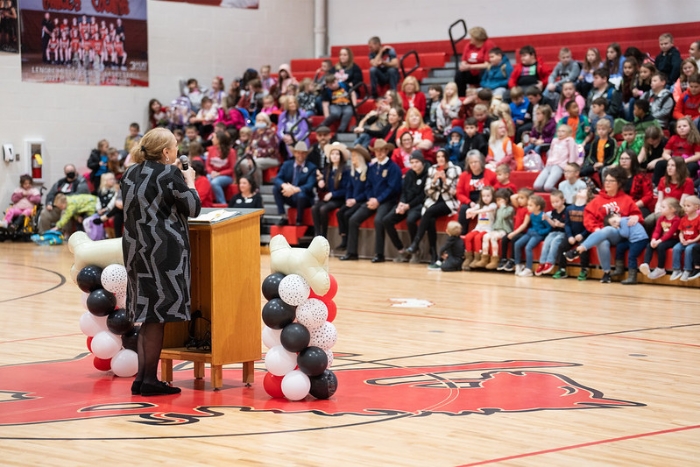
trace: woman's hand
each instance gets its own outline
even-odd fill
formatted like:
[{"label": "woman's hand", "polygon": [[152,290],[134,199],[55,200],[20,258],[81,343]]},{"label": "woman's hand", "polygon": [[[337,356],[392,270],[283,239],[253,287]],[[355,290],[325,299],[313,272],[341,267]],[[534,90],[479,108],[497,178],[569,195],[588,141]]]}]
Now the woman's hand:
[{"label": "woman's hand", "polygon": [[328,193],[324,196],[323,200],[327,202],[330,201],[332,197],[332,193],[328,192],[330,193]]},{"label": "woman's hand", "polygon": [[195,175],[196,175],[193,168],[192,167],[188,167],[188,169],[182,171],[183,176],[188,187],[194,189],[195,187]]},{"label": "woman's hand", "polygon": [[631,216],[629,216],[628,221],[628,226],[631,226],[629,227],[636,225],[639,221],[639,216],[635,215]]},{"label": "woman's hand", "polygon": [[217,177],[219,176],[219,172],[217,171],[214,171],[210,172],[210,175],[212,179]]},{"label": "woman's hand", "polygon": [[351,207],[352,207],[356,204],[356,200],[351,198],[346,200],[346,206],[350,208]]},{"label": "woman's hand", "polygon": [[290,134],[284,134],[283,139],[286,145],[291,145],[293,144],[293,140]]}]

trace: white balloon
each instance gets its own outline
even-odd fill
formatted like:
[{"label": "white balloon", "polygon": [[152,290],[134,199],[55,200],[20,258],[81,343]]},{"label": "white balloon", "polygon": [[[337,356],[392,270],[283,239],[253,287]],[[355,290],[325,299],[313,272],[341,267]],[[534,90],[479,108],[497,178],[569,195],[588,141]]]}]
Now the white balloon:
[{"label": "white balloon", "polygon": [[84,309],[87,310],[87,298],[88,298],[90,294],[86,292],[82,292],[81,297],[81,303]]},{"label": "white balloon", "polygon": [[265,359],[265,365],[268,371],[274,375],[279,376],[283,376],[292,371],[297,365],[297,354],[289,352],[280,345],[271,348],[266,354]]},{"label": "white balloon", "polygon": [[330,369],[331,365],[332,366],[334,359],[334,355],[332,351],[333,350],[325,350],[326,353],[328,358],[328,362],[327,369]]},{"label": "white balloon", "polygon": [[103,269],[101,277],[101,281],[104,289],[115,294],[126,293],[127,281],[127,275],[125,267],[119,264],[112,264]]},{"label": "white balloon", "polygon": [[327,321],[323,326],[315,330],[310,331],[311,335],[309,346],[317,346],[324,350],[329,350],[334,346],[337,340],[337,331],[334,325]]},{"label": "white balloon", "polygon": [[297,401],[303,399],[308,395],[310,388],[310,380],[308,376],[299,370],[293,370],[284,376],[281,385],[282,391],[286,398],[292,401]]},{"label": "white balloon", "polygon": [[115,375],[121,377],[133,377],[138,371],[138,356],[136,352],[128,349],[122,349],[113,356],[111,362],[111,368]]},{"label": "white balloon", "polygon": [[126,291],[122,293],[115,294],[116,300],[117,300],[116,304],[116,308],[126,308]]},{"label": "white balloon", "polygon": [[106,322],[108,316],[101,317],[97,317],[88,311],[86,311],[81,316],[79,321],[79,325],[82,332],[87,336],[91,337],[103,331],[107,331],[108,330]]},{"label": "white balloon", "polygon": [[122,346],[121,337],[115,335],[108,331],[101,331],[94,336],[91,345],[93,354],[99,358],[104,359],[111,359],[121,350]]},{"label": "white balloon", "polygon": [[262,339],[264,344],[268,349],[272,349],[274,347],[281,345],[280,337],[282,330],[277,330],[267,327],[269,326],[264,326],[262,332]]},{"label": "white balloon", "polygon": [[286,276],[280,281],[279,288],[279,294],[281,299],[286,303],[293,306],[298,306],[305,302],[308,298],[310,293],[310,289],[309,285],[304,278],[296,274],[291,274]]},{"label": "white balloon", "polygon": [[326,305],[319,299],[312,298],[307,300],[298,307],[296,311],[296,317],[297,321],[311,331],[320,328],[326,321],[328,317],[328,310]]}]

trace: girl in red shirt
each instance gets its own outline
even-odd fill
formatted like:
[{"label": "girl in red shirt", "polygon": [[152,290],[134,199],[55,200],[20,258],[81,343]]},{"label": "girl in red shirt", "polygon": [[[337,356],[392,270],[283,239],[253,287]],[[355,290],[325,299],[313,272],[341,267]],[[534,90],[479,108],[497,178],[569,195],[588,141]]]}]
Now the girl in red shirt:
[{"label": "girl in red shirt", "polygon": [[207,173],[204,164],[201,160],[192,160],[190,164],[195,172],[195,188],[199,195],[202,207],[205,208],[211,208],[214,204],[214,196],[210,181],[207,177]]},{"label": "girl in red shirt", "polygon": [[[666,198],[661,203],[661,215],[657,221],[650,243],[647,247],[644,259],[644,263],[639,266],[639,271],[651,279],[656,279],[666,275],[666,271],[664,267],[666,260],[666,254],[667,250],[674,247],[679,241],[679,227],[681,218],[684,214],[683,209],[677,199],[673,198]],[[652,272],[649,266],[655,249],[657,253],[657,266]]]},{"label": "girl in red shirt", "polygon": [[225,191],[233,182],[233,175],[236,159],[236,153],[232,148],[232,142],[230,136],[225,131],[218,131],[214,133],[212,145],[209,149],[206,164],[206,169],[209,175],[216,202],[224,205],[227,201],[225,197]]},{"label": "girl in red shirt", "polygon": [[[684,282],[688,281],[693,269],[693,250],[698,248],[698,242],[700,242],[700,216],[698,211],[700,210],[700,199],[696,196],[688,196],[682,204],[686,215],[681,219],[679,227],[679,243],[673,247],[673,272],[670,280],[675,280],[680,279]],[[683,271],[681,271],[681,257],[683,257]]]},{"label": "girl in red shirt", "polygon": [[669,139],[664,149],[663,158],[667,161],[673,156],[679,156],[685,159],[690,175],[695,178],[698,170],[700,158],[700,133],[689,117],[684,117],[677,120],[676,130],[676,134]]}]

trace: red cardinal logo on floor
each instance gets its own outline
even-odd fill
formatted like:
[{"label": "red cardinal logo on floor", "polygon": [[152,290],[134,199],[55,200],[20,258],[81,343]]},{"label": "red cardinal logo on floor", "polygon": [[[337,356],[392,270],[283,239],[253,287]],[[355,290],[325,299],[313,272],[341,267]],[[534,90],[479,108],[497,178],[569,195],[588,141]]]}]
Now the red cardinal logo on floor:
[{"label": "red cardinal logo on floor", "polygon": [[[460,415],[571,409],[592,409],[640,406],[645,404],[603,397],[603,392],[582,385],[568,377],[547,371],[554,368],[581,366],[574,363],[539,361],[480,362],[451,365],[404,367],[391,366],[356,369],[333,368],[338,380],[338,392],[329,400],[316,400],[309,396],[305,401],[293,402],[282,399],[271,399],[262,388],[263,370],[256,371],[254,385],[248,389],[241,382],[241,369],[224,369],[224,380],[228,385],[219,391],[193,389],[192,370],[177,371],[175,384],[183,388],[181,395],[149,398],[130,395],[131,378],[119,378],[94,370],[90,359],[82,356],[74,360],[0,367],[0,425],[29,424],[113,416],[137,415],[140,423],[167,425],[194,423],[204,418],[224,415],[217,408],[238,408],[243,411],[266,411],[278,413],[310,412],[326,416],[355,415],[372,416],[401,414],[419,416],[433,414]],[[343,364],[338,357],[335,364]]]}]

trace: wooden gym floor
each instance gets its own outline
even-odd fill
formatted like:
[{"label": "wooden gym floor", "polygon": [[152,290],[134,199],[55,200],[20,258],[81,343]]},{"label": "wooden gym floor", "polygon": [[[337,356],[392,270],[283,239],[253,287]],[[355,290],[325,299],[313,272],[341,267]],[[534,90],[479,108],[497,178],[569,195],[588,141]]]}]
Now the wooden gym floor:
[{"label": "wooden gym floor", "polygon": [[[253,388],[242,386],[240,365],[224,370],[224,389],[216,392],[192,381],[192,369],[186,362],[176,368],[175,379],[184,392],[176,397],[145,398],[129,396],[130,381],[94,370],[77,322],[83,312],[78,289],[67,276],[73,259],[67,248],[4,243],[0,250],[0,465],[155,465],[170,461],[177,465],[353,465],[446,466],[467,465],[600,466],[619,465],[696,466],[700,447],[700,381],[696,365],[700,359],[700,314],[697,289],[646,285],[632,287],[546,278],[517,278],[510,274],[429,272],[424,265],[371,264],[367,261],[343,263],[331,258],[330,269],[339,282],[336,356],[334,366],[340,389],[330,401],[287,402],[269,399],[262,390],[263,364],[258,364]],[[261,280],[268,274],[269,257],[263,256]]]}]

